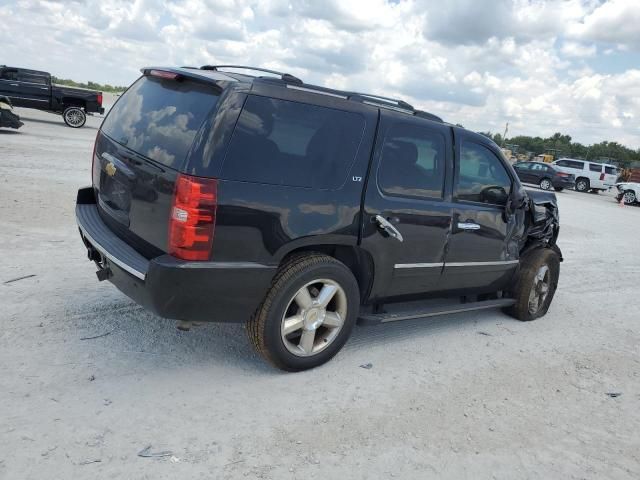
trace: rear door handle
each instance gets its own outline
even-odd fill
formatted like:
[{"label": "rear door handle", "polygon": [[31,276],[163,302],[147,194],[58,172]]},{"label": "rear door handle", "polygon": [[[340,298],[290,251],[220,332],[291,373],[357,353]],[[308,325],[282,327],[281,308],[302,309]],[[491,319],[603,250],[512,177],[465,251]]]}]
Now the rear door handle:
[{"label": "rear door handle", "polygon": [[398,229],[390,222],[381,215],[375,215],[375,219],[378,224],[379,228],[383,229],[389,236],[403,243],[403,237]]},{"label": "rear door handle", "polygon": [[457,227],[461,230],[470,231],[474,230],[478,230],[482,227],[480,225],[474,222],[458,222]]}]

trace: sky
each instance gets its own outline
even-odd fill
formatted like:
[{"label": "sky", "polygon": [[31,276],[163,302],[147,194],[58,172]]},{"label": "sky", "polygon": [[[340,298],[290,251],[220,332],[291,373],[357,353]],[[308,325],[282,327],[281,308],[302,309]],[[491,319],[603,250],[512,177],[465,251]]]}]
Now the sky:
[{"label": "sky", "polygon": [[284,70],[310,83],[395,97],[476,131],[502,132],[509,121],[509,135],[547,136],[559,131],[586,145],[606,140],[619,142],[635,149],[640,148],[640,0],[283,0],[0,0],[0,64],[46,70],[58,77],[120,85],[132,84],[142,66],[169,65],[242,64]]}]

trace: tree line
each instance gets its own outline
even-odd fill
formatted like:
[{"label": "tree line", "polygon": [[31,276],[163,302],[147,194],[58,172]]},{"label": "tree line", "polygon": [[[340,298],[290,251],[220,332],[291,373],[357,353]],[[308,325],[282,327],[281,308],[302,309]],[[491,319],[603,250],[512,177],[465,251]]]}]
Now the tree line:
[{"label": "tree line", "polygon": [[90,81],[86,83],[79,82],[69,79],[63,79],[52,76],[52,83],[73,87],[95,90],[103,92],[118,93],[124,92],[128,88],[121,86],[113,86],[109,84],[102,84]]},{"label": "tree line", "polygon": [[500,133],[479,132],[492,139],[496,144],[507,148],[517,146],[515,153],[525,153],[530,152],[534,155],[549,153],[553,154],[555,158],[565,157],[598,161],[596,160],[615,162],[622,166],[627,167],[634,162],[640,162],[640,149],[634,150],[616,142],[603,141],[599,143],[587,146],[577,142],[572,142],[572,136],[556,133],[547,138],[524,136],[517,136],[504,139]]}]

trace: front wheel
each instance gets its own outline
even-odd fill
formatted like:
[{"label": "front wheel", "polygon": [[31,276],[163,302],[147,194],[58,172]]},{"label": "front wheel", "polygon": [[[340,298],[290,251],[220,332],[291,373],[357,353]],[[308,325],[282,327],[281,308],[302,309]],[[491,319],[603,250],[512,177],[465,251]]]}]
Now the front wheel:
[{"label": "front wheel", "polygon": [[554,296],[558,282],[560,266],[559,255],[554,251],[547,248],[538,248],[527,253],[521,260],[519,273],[514,287],[510,294],[516,301],[515,305],[506,309],[507,313],[521,321],[531,321],[546,314]]},{"label": "front wheel", "polygon": [[623,200],[625,204],[629,204],[630,205],[636,202],[637,198],[635,192],[631,190],[626,190],[628,191],[625,191],[622,197]]},{"label": "front wheel", "polygon": [[79,128],[83,126],[86,122],[86,114],[81,107],[71,106],[66,108],[63,112],[63,119],[66,125],[73,128]]},{"label": "front wheel", "polygon": [[264,301],[247,325],[248,335],[257,351],[268,361],[278,368],[288,371],[300,371],[316,367],[330,360],[345,344],[357,319],[360,295],[358,285],[352,273],[344,264],[333,258],[322,254],[312,253],[293,257],[281,267]]}]

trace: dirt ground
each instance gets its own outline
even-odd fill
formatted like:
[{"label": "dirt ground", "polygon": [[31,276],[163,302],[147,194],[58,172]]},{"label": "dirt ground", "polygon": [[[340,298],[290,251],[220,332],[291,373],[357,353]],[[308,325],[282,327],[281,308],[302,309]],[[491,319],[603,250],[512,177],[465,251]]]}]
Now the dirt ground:
[{"label": "dirt ground", "polygon": [[[26,125],[18,132],[0,131],[0,479],[183,479],[282,478],[609,479],[640,479],[640,314],[634,305],[640,292],[640,207],[619,207],[610,193],[596,195],[565,192],[559,194],[562,227],[559,244],[564,254],[558,292],[546,318],[523,324],[496,310],[357,329],[343,351],[327,365],[304,373],[286,374],[270,368],[253,352],[241,325],[209,324],[186,333],[176,330],[175,323],[147,313],[106,282],[98,283],[74,224],[74,202],[77,188],[90,183],[90,155],[100,117],[89,118],[85,129],[66,128],[59,116],[18,109]],[[145,451],[166,456],[139,457]]]}]

